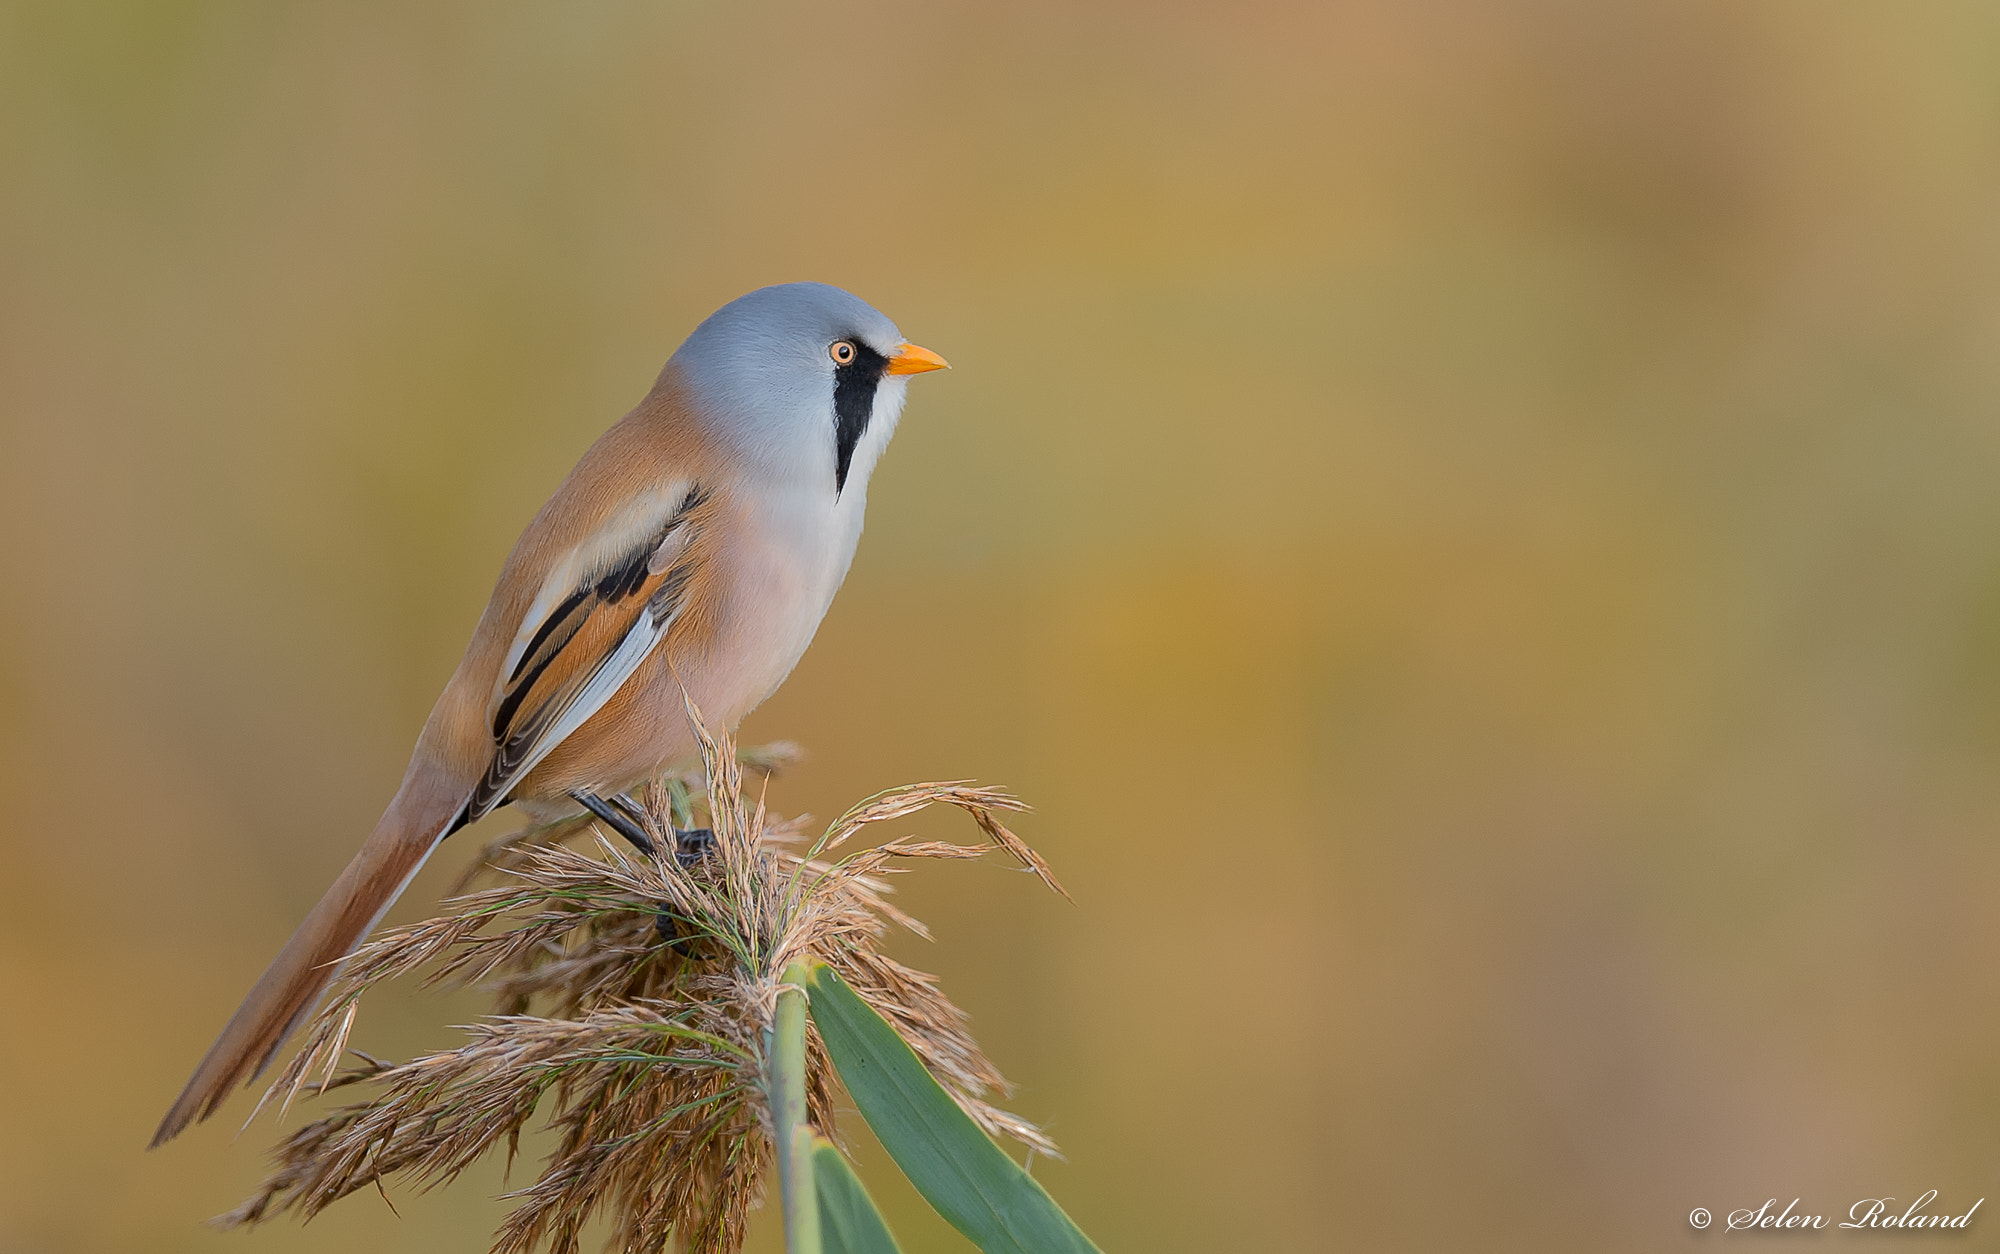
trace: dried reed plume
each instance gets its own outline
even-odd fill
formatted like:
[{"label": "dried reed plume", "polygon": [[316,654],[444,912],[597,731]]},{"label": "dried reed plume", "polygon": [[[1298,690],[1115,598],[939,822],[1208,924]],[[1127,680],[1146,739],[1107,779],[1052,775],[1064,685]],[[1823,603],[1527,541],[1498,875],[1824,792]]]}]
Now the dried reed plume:
[{"label": "dried reed plume", "polygon": [[[923,926],[885,901],[883,877],[905,858],[976,858],[997,846],[1060,892],[1045,863],[998,820],[1026,807],[1003,792],[951,783],[918,784],[877,794],[845,813],[800,855],[796,825],[776,821],[743,797],[743,767],[768,775],[792,755],[789,745],[739,754],[726,735],[710,735],[693,709],[706,775],[663,778],[640,796],[661,860],[639,856],[582,819],[517,833],[489,845],[484,864],[503,884],[450,899],[447,914],[379,935],[354,954],[305,1033],[303,1046],[258,1105],[362,1084],[372,1095],[297,1130],[274,1149],[275,1168],[253,1198],[217,1223],[247,1226],[289,1209],[307,1220],[335,1200],[398,1175],[424,1189],[446,1183],[504,1140],[511,1167],[522,1131],[543,1105],[557,1144],[494,1238],[495,1254],[576,1254],[586,1222],[601,1212],[611,1220],[607,1249],[737,1251],[773,1160],[764,1071],[767,1033],[787,965],[800,959],[826,962],[896,1029],[971,1117],[987,1130],[1050,1155],[1056,1148],[1039,1129],[987,1101],[1010,1091],[933,977],[888,958],[877,947],[890,922],[927,936]],[[424,970],[427,983],[481,984],[496,994],[497,1013],[470,1027],[464,1045],[395,1065],[352,1050],[362,1064],[339,1073],[363,995],[376,984]],[[834,852],[866,827],[942,803],[966,810],[987,838],[972,846],[901,838],[836,859]],[[810,1120],[831,1137],[835,1077],[816,1034],[808,1038],[807,1087]],[[702,778],[713,842],[700,857],[674,857],[673,826],[689,827]],[[564,842],[597,832],[594,857]]]}]

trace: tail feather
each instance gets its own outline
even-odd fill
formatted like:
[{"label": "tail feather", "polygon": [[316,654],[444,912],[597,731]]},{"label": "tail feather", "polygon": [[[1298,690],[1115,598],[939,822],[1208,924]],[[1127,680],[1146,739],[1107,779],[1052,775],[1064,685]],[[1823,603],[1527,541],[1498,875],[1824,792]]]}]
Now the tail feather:
[{"label": "tail feather", "polygon": [[408,788],[392,804],[371,836],[284,946],[215,1041],[160,1124],[148,1148],[156,1148],[220,1107],[238,1083],[252,1081],[267,1068],[286,1040],[311,1011],[343,962],[397,899],[437,845],[463,822],[463,805],[415,804]]}]

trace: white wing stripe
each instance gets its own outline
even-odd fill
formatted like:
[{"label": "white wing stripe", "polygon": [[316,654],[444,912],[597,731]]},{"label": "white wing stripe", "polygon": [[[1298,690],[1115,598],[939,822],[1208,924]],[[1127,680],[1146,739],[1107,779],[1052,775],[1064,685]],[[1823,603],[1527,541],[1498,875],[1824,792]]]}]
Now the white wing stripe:
[{"label": "white wing stripe", "polygon": [[593,578],[641,539],[650,535],[682,508],[693,485],[687,481],[679,481],[644,493],[591,536],[553,565],[520,624],[498,671],[488,713],[498,705],[531,640],[554,608]]},{"label": "white wing stripe", "polygon": [[510,790],[594,714],[618,691],[662,640],[677,613],[669,615],[666,621],[655,625],[650,607],[644,607],[618,647],[602,661],[555,722],[540,735],[525,757],[491,792],[496,800],[507,796]]}]

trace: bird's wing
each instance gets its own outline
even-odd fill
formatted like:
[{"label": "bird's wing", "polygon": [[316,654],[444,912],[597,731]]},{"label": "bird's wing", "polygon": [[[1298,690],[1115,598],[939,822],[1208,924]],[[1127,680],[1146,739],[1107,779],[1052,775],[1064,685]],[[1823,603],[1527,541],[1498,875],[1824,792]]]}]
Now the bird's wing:
[{"label": "bird's wing", "polygon": [[494,755],[467,803],[465,821],[475,820],[505,802],[518,782],[602,707],[660,643],[684,607],[685,593],[701,547],[695,544],[708,492],[690,481],[650,495],[566,554],[548,574],[505,655],[489,706]]}]

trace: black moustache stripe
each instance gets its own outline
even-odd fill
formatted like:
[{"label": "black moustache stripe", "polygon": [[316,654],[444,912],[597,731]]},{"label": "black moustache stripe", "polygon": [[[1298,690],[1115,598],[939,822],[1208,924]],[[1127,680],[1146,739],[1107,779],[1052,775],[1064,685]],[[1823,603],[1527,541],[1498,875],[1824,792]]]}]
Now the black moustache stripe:
[{"label": "black moustache stripe", "polygon": [[849,338],[856,351],[853,361],[835,368],[834,404],[836,451],[836,497],[843,490],[854,452],[870,421],[876,392],[889,359],[855,338]]}]

